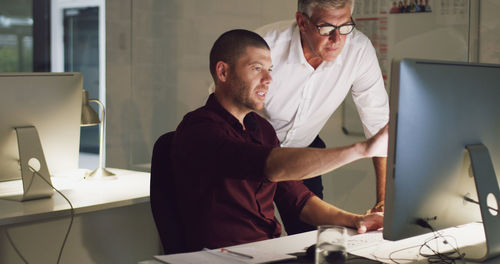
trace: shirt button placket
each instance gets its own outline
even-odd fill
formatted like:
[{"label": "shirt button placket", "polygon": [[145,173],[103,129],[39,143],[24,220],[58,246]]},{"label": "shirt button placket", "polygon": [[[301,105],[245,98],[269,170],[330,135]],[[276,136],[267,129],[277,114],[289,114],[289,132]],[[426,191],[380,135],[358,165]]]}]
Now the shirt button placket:
[{"label": "shirt button placket", "polygon": [[305,84],[303,89],[302,92],[298,110],[297,113],[297,118],[296,116],[297,121],[303,121],[306,111],[303,110],[307,108],[307,103],[311,88],[313,81],[313,75],[311,75]]},{"label": "shirt button placket", "polygon": [[287,133],[287,134],[283,143],[284,145],[288,145],[290,141],[294,139],[297,129],[297,125],[298,127],[304,120],[305,122],[304,118],[306,113],[304,110],[308,100],[311,88],[310,88],[313,84],[313,82],[314,70],[306,81],[304,86],[302,87],[302,91],[298,107],[296,114],[295,120],[292,121],[293,123],[290,129]]}]

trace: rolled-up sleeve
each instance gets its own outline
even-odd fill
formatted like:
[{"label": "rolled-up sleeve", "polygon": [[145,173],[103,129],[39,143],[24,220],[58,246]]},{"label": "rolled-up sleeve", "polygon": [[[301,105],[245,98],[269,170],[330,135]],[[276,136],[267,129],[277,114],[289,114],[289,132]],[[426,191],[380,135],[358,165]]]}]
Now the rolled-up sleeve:
[{"label": "rolled-up sleeve", "polygon": [[366,43],[365,47],[358,58],[359,59],[357,77],[352,86],[352,93],[353,99],[360,116],[364,130],[365,135],[367,138],[371,137],[379,131],[389,120],[389,107],[388,96],[384,86],[384,82],[380,67],[377,59],[375,50],[371,44],[372,43]]}]

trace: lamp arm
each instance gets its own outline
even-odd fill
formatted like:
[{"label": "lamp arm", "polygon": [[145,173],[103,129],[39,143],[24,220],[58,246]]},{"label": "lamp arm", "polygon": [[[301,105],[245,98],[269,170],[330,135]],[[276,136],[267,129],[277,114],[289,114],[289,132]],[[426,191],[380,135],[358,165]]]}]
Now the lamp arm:
[{"label": "lamp arm", "polygon": [[98,104],[101,109],[102,113],[102,117],[100,119],[100,130],[99,157],[99,169],[102,169],[103,167],[103,162],[104,156],[103,158],[104,139],[104,135],[105,115],[105,108],[102,102],[97,99],[90,99],[89,102],[94,102]]},{"label": "lamp arm", "polygon": [[104,123],[105,115],[105,108],[103,104],[100,100],[96,99],[89,99],[89,102],[94,102],[98,104],[100,108],[101,112],[102,110],[101,122]]}]

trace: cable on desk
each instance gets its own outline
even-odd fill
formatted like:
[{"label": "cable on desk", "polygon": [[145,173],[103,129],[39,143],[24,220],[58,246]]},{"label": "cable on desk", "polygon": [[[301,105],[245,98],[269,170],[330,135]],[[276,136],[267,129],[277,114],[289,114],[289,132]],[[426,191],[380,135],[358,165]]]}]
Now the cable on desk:
[{"label": "cable on desk", "polygon": [[26,189],[25,193],[28,193],[30,190],[34,181],[34,177],[35,178],[33,174],[28,185]]},{"label": "cable on desk", "polygon": [[[416,223],[417,224],[422,227],[429,229],[433,232],[434,236],[428,239],[420,246],[419,250],[419,254],[424,257],[426,257],[429,263],[437,263],[454,264],[457,260],[461,260],[464,264],[465,260],[464,258],[465,254],[461,253],[458,247],[458,244],[455,238],[451,236],[445,236],[440,233],[433,228],[426,220],[422,219],[418,219]],[[451,252],[443,253],[439,252],[439,238],[443,238],[443,243],[448,245],[454,250]],[[421,253],[424,247],[428,249],[435,254],[427,254]],[[429,244],[432,240],[436,240],[436,250],[433,249]],[[455,246],[450,243],[446,238],[453,239]]]},{"label": "cable on desk", "polygon": [[[419,247],[421,246],[419,245],[415,245],[417,246],[412,246],[404,248],[394,251],[390,253],[388,259],[394,263],[396,264],[400,264],[401,263],[397,261],[393,258],[393,254],[414,248]],[[414,259],[406,259],[398,258],[400,259],[396,259],[398,260],[405,261],[411,261]]]},{"label": "cable on desk", "polygon": [[[454,240],[456,246],[457,243],[454,237],[448,236],[444,236],[440,234],[439,236],[435,236],[427,240],[420,246],[419,253],[421,256],[426,257],[429,263],[448,263],[453,264],[456,260],[460,260],[464,261],[463,256],[458,249],[458,247],[451,245],[446,238],[447,237]],[[439,249],[439,238],[445,239],[442,243],[449,244],[453,251],[451,252],[441,253]],[[429,254],[421,253],[424,247],[428,249],[435,254]],[[434,240],[436,240],[436,251],[428,244]]]},{"label": "cable on desk", "polygon": [[[464,195],[464,200],[468,201],[469,202],[476,203],[474,204],[480,205],[479,202],[469,197],[465,196]],[[498,209],[492,207],[488,205],[487,204],[488,209],[494,211],[498,213]]]},{"label": "cable on desk", "polygon": [[[30,187],[34,177],[35,177],[35,173],[38,176],[54,190],[66,200],[70,207],[70,215],[71,213],[70,222],[62,244],[58,255],[57,262],[55,263],[59,264],[68,237],[71,230],[74,218],[74,208],[72,204],[68,198],[60,191],[56,188],[48,181],[37,171],[35,169],[28,165],[29,167],[33,172],[32,178],[30,184],[28,188]],[[15,245],[8,232],[5,228],[5,233],[9,242],[23,262],[27,264],[29,264],[29,263],[24,257],[19,250]]]},{"label": "cable on desk", "polygon": [[[401,264],[392,256],[396,253],[418,247],[419,249],[418,254],[423,257],[427,259],[428,263],[437,263],[454,264],[457,260],[461,260],[465,264],[464,256],[466,255],[460,252],[458,248],[458,244],[455,238],[451,236],[443,236],[440,232],[435,230],[426,220],[422,219],[417,219],[416,224],[424,228],[430,229],[433,233],[433,236],[425,240],[423,244],[414,246],[412,246],[397,250],[390,253],[388,259],[396,264]],[[439,250],[439,238],[443,239],[443,243],[449,245],[453,250],[452,252],[442,253]],[[426,254],[422,252],[424,248],[429,249],[434,254]],[[432,241],[436,241],[436,251],[429,245]],[[448,240],[452,239],[455,245],[452,245]],[[399,260],[409,260],[407,259],[396,259]]]}]

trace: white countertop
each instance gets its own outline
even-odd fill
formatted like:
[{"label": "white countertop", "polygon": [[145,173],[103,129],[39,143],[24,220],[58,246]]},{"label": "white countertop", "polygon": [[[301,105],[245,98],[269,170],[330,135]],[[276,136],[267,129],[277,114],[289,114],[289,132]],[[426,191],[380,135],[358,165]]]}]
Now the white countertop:
[{"label": "white countertop", "polygon": [[[71,202],[75,210],[75,214],[79,214],[89,212],[124,206],[147,202],[149,202],[150,173],[118,169],[107,169],[116,174],[117,179],[111,180],[87,180],[83,179],[83,173],[71,176],[52,177],[53,185],[60,190]],[[43,199],[21,202],[0,199],[0,225],[18,224],[26,222],[37,221],[50,218],[70,215],[70,207],[66,200],[55,191],[52,197]],[[3,185],[9,184],[7,181],[0,184],[0,190]]]},{"label": "white countertop", "polygon": [[[389,263],[396,263],[388,259],[391,252],[401,252],[392,258],[400,263],[428,263],[427,259],[419,255],[419,247],[426,240],[434,235],[428,233],[423,235],[397,241],[390,241],[382,239],[382,231],[376,231],[370,232],[363,234],[357,234],[354,229],[349,229],[349,238],[347,243],[348,247],[348,252],[354,255]],[[259,252],[271,252],[274,254],[288,254],[302,252],[308,247],[316,242],[317,230],[303,233],[239,245],[227,247],[229,249],[236,251],[243,249],[255,249]],[[472,223],[466,225],[440,230],[439,233],[448,237],[454,237],[459,244],[462,252],[465,252],[463,246],[475,245],[477,250],[484,250],[484,245],[478,242],[484,242],[484,234],[480,234],[482,229],[482,223]],[[496,264],[500,263],[500,256],[483,262],[485,264]],[[164,263],[155,259],[140,262],[137,264],[151,264]],[[282,263],[304,263],[304,260],[291,260]],[[186,253],[186,261],[189,262],[191,256]],[[437,243],[430,243],[429,246],[437,246]],[[468,249],[468,254],[472,253],[472,247]],[[466,261],[466,263],[477,263],[472,261]],[[470,257],[475,255],[467,255]],[[195,253],[204,252],[200,251]]]}]

